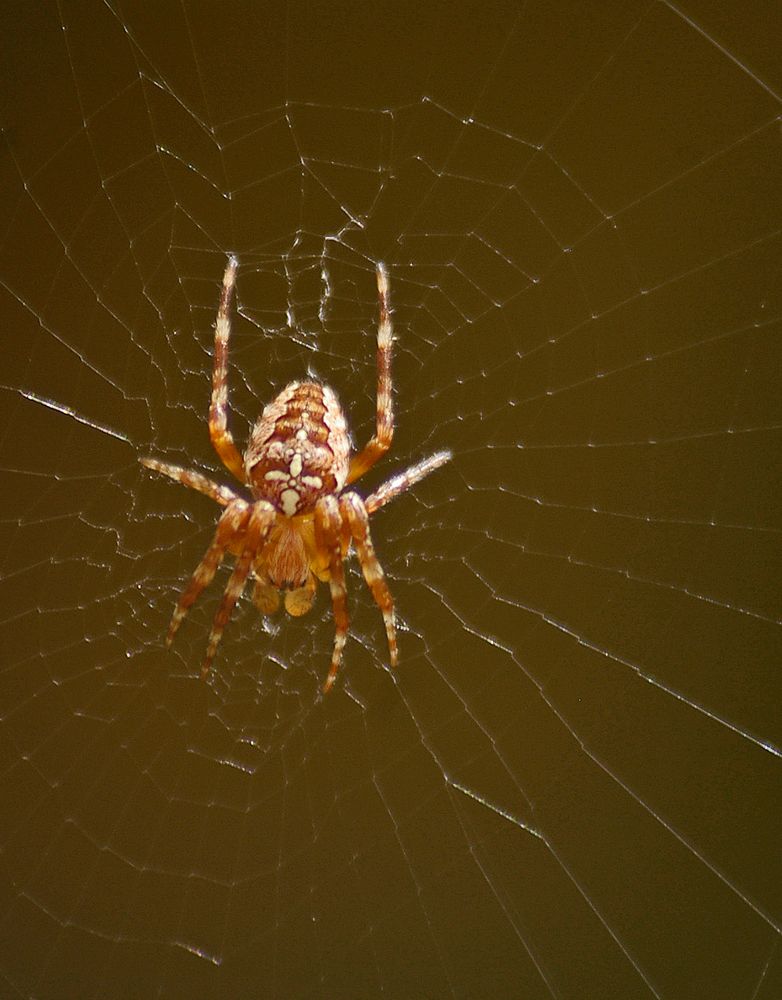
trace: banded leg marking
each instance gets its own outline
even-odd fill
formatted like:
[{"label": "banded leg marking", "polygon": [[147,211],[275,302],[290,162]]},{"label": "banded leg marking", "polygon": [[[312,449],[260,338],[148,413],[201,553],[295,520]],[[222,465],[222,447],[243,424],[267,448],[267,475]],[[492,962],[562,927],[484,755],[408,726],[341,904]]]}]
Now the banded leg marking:
[{"label": "banded leg marking", "polygon": [[228,346],[231,330],[230,309],[238,264],[236,257],[230,256],[224,274],[215,329],[214,361],[212,380],[212,392],[209,413],[209,430],[211,442],[221,460],[233,475],[243,484],[246,480],[242,458],[237,449],[228,425]]}]

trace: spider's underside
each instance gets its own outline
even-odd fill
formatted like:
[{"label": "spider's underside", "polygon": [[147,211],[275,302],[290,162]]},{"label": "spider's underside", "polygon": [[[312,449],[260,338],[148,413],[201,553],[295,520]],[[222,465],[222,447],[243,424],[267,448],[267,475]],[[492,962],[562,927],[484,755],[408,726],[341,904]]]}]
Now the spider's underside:
[{"label": "spider's underside", "polygon": [[250,493],[251,500],[199,473],[149,458],[140,458],[142,464],[208,496],[224,507],[212,542],[178,601],[165,642],[170,645],[187,611],[212,580],[227,551],[237,558],[211,629],[201,675],[206,678],[231,613],[251,573],[255,579],[253,600],[264,615],[277,611],[282,590],[286,612],[299,616],[311,608],[318,580],[329,583],[336,629],[331,665],[323,690],[328,693],[337,675],[349,627],[343,562],[353,544],[366,582],[383,615],[392,667],[398,662],[393,601],[371,540],[368,516],[450,459],[450,451],[439,452],[389,480],[364,500],[354,491],[344,489],[374,465],[390,446],[394,431],[391,368],[393,332],[388,301],[389,281],[384,264],[377,264],[379,315],[377,342],[378,378],[376,432],[366,446],[351,458],[347,425],[338,399],[330,387],[311,381],[290,383],[263,411],[253,430],[244,457],[239,454],[228,426],[228,345],[230,334],[230,306],[238,262],[230,256],[224,275],[216,324],[209,430],[212,444],[223,463]]}]

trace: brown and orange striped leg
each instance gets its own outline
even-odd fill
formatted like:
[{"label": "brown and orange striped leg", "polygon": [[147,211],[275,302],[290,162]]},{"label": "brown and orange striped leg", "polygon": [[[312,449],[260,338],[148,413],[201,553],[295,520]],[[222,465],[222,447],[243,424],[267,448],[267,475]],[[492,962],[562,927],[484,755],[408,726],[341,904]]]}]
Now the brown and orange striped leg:
[{"label": "brown and orange striped leg", "polygon": [[202,680],[207,676],[224,630],[236,603],[243,590],[252,565],[276,518],[275,508],[268,502],[261,500],[252,504],[242,542],[242,549],[228,582],[220,605],[214,619],[208,642],[206,655],[201,671]]},{"label": "brown and orange striped leg", "polygon": [[363,500],[355,493],[350,492],[340,496],[339,507],[343,520],[348,524],[352,539],[355,544],[360,565],[366,582],[371,591],[374,601],[382,612],[387,636],[391,666],[395,667],[398,659],[393,600],[385,579],[384,573],[375,553],[371,538],[369,526],[369,516]]},{"label": "brown and orange striped leg", "polygon": [[377,368],[378,372],[376,430],[375,434],[362,451],[352,458],[347,479],[347,483],[352,483],[366,472],[389,448],[393,437],[394,423],[391,367],[393,343],[393,328],[389,303],[389,280],[385,265],[379,261],[376,271],[379,307],[379,315],[377,339]]},{"label": "brown and orange striped leg", "polygon": [[317,502],[315,510],[315,538],[316,546],[322,556],[328,558],[329,570],[329,580],[335,624],[335,636],[331,664],[328,676],[322,687],[324,694],[329,692],[333,685],[338,672],[349,628],[349,623],[341,541],[342,520],[337,502],[334,496],[328,495],[323,497]]},{"label": "brown and orange striped leg", "polygon": [[370,515],[424,478],[451,459],[452,455],[451,451],[445,450],[432,455],[388,480],[382,484],[371,494],[364,501],[367,512]]},{"label": "brown and orange striped leg", "polygon": [[150,469],[167,476],[173,480],[200,492],[209,497],[221,505],[226,507],[234,500],[239,499],[236,493],[228,487],[214,482],[207,477],[195,471],[172,465],[153,458],[143,457],[139,459],[141,464]]},{"label": "brown and orange striped leg", "polygon": [[226,508],[220,518],[212,543],[192,575],[188,585],[181,595],[171,620],[165,642],[169,648],[182,621],[203,590],[209,585],[222,561],[227,547],[237,536],[246,524],[249,513],[249,505],[241,499],[234,499]]},{"label": "brown and orange striped leg", "polygon": [[228,345],[231,331],[230,308],[238,263],[235,257],[230,255],[224,274],[215,328],[215,338],[211,401],[209,413],[209,430],[211,442],[222,462],[239,481],[244,483],[246,480],[242,458],[237,449],[228,426]]}]

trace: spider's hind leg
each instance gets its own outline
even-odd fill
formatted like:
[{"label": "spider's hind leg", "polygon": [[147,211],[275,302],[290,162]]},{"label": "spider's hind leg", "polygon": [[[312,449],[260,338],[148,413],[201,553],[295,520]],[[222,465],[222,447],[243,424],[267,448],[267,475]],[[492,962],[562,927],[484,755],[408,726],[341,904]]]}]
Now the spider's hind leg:
[{"label": "spider's hind leg", "polygon": [[228,259],[224,274],[215,326],[214,357],[212,380],[212,391],[208,423],[211,442],[221,461],[240,482],[245,483],[246,479],[243,460],[235,445],[228,423],[228,347],[231,331],[230,308],[238,265],[236,258],[232,256]]},{"label": "spider's hind leg", "polygon": [[376,269],[379,314],[377,336],[376,432],[365,447],[351,459],[347,482],[352,483],[366,472],[390,447],[394,431],[394,422],[392,384],[393,327],[389,302],[389,282],[388,273],[384,264],[379,262]]}]

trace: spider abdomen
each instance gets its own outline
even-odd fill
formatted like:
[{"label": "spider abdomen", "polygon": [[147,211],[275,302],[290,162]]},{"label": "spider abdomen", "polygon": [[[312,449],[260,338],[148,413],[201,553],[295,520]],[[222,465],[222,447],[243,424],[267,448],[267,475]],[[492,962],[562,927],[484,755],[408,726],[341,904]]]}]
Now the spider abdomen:
[{"label": "spider abdomen", "polygon": [[248,481],[256,498],[268,500],[285,516],[291,517],[313,509],[318,499],[325,494],[337,494],[344,487],[348,473],[350,445],[346,422],[336,394],[328,387],[315,382],[293,382],[280,392],[274,400],[265,407],[251,434],[244,461]]}]

